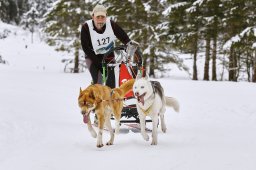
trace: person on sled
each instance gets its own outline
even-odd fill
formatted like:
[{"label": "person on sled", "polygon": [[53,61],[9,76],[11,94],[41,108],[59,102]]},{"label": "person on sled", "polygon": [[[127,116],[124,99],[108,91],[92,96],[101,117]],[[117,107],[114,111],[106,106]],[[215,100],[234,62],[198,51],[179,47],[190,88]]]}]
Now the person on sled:
[{"label": "person on sled", "polygon": [[[82,48],[85,54],[85,59],[87,67],[88,68],[92,78],[93,84],[102,84],[102,62],[104,55],[114,48],[116,38],[119,39],[123,44],[127,45],[132,42],[124,30],[115,22],[111,20],[107,16],[107,9],[102,5],[96,5],[93,10],[91,16],[92,14],[92,19],[88,20],[82,25],[81,32],[81,42]],[[115,80],[114,75],[107,74],[108,76],[107,80],[106,85],[112,88],[116,87],[115,86]],[[115,63],[114,51],[107,56],[105,58],[106,63]],[[141,55],[140,58],[140,64],[141,62]]]}]

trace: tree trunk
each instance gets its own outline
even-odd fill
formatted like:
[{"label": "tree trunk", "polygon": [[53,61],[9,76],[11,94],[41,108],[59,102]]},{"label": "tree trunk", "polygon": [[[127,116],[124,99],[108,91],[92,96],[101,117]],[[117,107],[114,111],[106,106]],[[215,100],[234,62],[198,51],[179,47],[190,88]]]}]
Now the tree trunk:
[{"label": "tree trunk", "polygon": [[217,49],[217,34],[215,34],[213,40],[213,46],[212,61],[212,79],[213,81],[217,81],[217,76],[216,63]]},{"label": "tree trunk", "polygon": [[233,49],[232,45],[230,49],[229,64],[229,81],[234,81],[234,63],[233,59],[234,51],[233,53]]},{"label": "tree trunk", "polygon": [[247,49],[247,51],[246,54],[247,52],[246,64],[247,78],[248,76],[247,81],[250,82],[251,80],[251,71],[250,73],[251,65],[250,59],[251,57],[249,52]]},{"label": "tree trunk", "polygon": [[253,73],[252,82],[256,82],[256,49],[255,52],[253,64]]},{"label": "tree trunk", "polygon": [[76,41],[74,45],[75,45],[75,51],[74,56],[75,54],[74,63],[74,73],[79,73],[79,43]]},{"label": "tree trunk", "polygon": [[197,60],[197,55],[198,47],[197,43],[198,39],[198,34],[195,35],[194,47],[193,52],[194,52],[193,55],[193,78],[192,79],[194,80],[198,80],[197,71],[197,62],[196,64]]},{"label": "tree trunk", "polygon": [[154,54],[155,56],[154,51],[154,50],[152,47],[150,50],[150,61],[149,65],[150,69],[149,67],[150,71],[149,69],[149,75],[150,77],[154,77],[155,79],[155,72],[154,74],[155,66]]},{"label": "tree trunk", "polygon": [[204,72],[204,76],[203,80],[207,80],[208,82],[209,78],[209,68],[210,54],[210,41],[211,43],[210,36],[208,35],[206,35],[206,48],[205,59]]},{"label": "tree trunk", "polygon": [[144,77],[147,73],[147,66],[148,68],[147,60],[147,56],[145,55],[143,55],[143,64],[142,62],[143,66],[142,64],[143,68],[141,69],[145,69],[142,71],[144,71],[144,75],[143,75]]},{"label": "tree trunk", "polygon": [[238,78],[239,74],[240,73],[236,70],[238,70],[237,59],[237,54],[234,49],[234,47],[231,47],[230,57],[229,66],[229,81],[234,81],[236,82]]},{"label": "tree trunk", "polygon": [[238,60],[240,59],[238,59],[240,54],[236,52],[235,52],[233,56],[234,57],[233,62],[234,60],[234,73],[233,71],[234,75],[234,81],[237,82],[239,75],[239,69],[241,68],[238,68],[238,62],[239,64]]}]

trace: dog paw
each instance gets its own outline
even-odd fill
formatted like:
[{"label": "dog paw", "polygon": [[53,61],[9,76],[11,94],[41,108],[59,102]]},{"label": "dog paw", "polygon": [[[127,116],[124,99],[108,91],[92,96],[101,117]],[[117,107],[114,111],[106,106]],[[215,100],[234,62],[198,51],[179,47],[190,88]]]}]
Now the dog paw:
[{"label": "dog paw", "polygon": [[110,146],[108,145],[113,145],[113,142],[110,141],[105,144],[107,145]]},{"label": "dog paw", "polygon": [[152,145],[157,145],[157,141],[152,140],[151,146]]},{"label": "dog paw", "polygon": [[91,136],[94,138],[98,137],[97,136],[97,133],[94,131],[89,131],[91,132]]},{"label": "dog paw", "polygon": [[104,146],[103,144],[97,144],[97,147],[100,148]]},{"label": "dog paw", "polygon": [[120,131],[119,127],[117,130],[117,127],[114,131],[115,134],[118,135]]},{"label": "dog paw", "polygon": [[149,141],[149,136],[146,134],[142,134],[142,135],[144,139],[144,140]]},{"label": "dog paw", "polygon": [[165,133],[166,133],[167,129],[168,128],[162,128],[162,132]]}]

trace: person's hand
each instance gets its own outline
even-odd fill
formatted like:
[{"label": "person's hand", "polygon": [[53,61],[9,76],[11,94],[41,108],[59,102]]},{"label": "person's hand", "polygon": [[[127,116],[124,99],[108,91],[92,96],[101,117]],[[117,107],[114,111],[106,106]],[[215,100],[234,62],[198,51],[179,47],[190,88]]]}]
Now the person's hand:
[{"label": "person's hand", "polygon": [[128,46],[134,46],[138,47],[139,45],[139,43],[133,40],[130,41],[126,44],[128,48]]},{"label": "person's hand", "polygon": [[128,42],[127,45],[126,52],[127,52],[129,56],[133,56],[136,50],[139,45],[139,43],[135,41],[132,40]]}]

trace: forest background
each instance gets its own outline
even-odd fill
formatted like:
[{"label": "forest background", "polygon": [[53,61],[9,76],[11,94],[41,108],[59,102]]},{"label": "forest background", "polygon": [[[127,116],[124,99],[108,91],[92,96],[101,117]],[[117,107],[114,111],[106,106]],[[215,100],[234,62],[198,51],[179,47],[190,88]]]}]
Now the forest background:
[{"label": "forest background", "polygon": [[[75,72],[79,72],[77,68],[79,63],[79,59],[84,56],[80,43],[80,33],[81,25],[87,20],[91,18],[91,12],[94,6],[98,3],[105,5],[108,9],[108,15],[120,25],[129,34],[130,38],[140,43],[143,54],[144,65],[148,68],[149,76],[156,77],[156,71],[164,72],[166,63],[175,63],[179,69],[188,71],[188,67],[184,63],[184,58],[180,58],[178,54],[190,54],[191,58],[193,62],[191,79],[198,80],[198,68],[197,61],[199,57],[204,59],[204,71],[202,79],[217,81],[225,80],[223,75],[218,77],[218,68],[224,68],[227,72],[227,81],[242,81],[256,82],[256,10],[256,0],[250,0],[158,0],[120,0],[122,1],[110,0],[87,1],[81,0],[1,0],[0,5],[0,18],[2,22],[17,25],[31,31],[31,41],[33,41],[33,33],[37,31],[41,33],[42,39],[50,45],[55,46],[57,51],[67,51],[73,55],[75,63],[74,68]],[[0,39],[4,39],[8,34],[8,30],[0,30]]]}]

